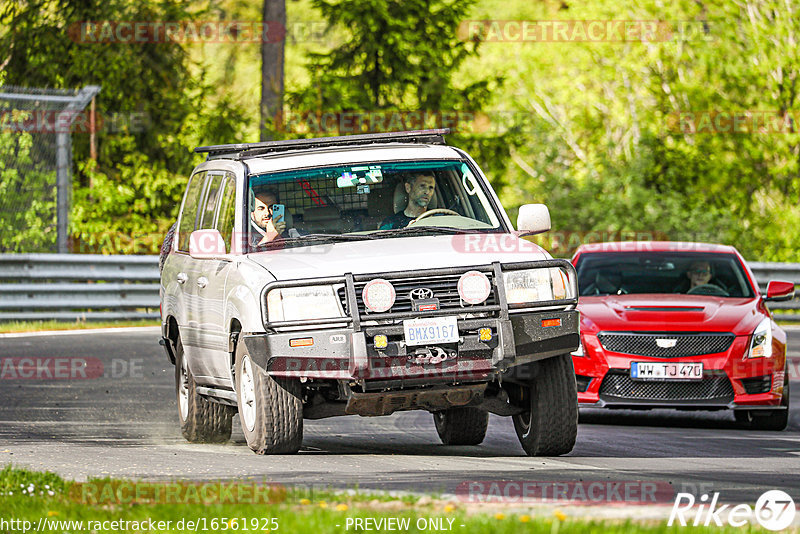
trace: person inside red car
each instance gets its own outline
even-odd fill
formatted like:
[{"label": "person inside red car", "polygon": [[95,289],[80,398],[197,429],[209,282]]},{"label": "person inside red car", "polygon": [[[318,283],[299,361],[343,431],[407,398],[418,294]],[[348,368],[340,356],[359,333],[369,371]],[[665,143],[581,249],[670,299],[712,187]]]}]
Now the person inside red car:
[{"label": "person inside red car", "polygon": [[711,282],[714,276],[714,272],[710,263],[706,261],[696,261],[691,263],[686,272],[686,280],[681,282],[674,292],[685,293],[690,293],[701,292],[706,289],[712,292],[719,291],[725,292],[721,284]]}]

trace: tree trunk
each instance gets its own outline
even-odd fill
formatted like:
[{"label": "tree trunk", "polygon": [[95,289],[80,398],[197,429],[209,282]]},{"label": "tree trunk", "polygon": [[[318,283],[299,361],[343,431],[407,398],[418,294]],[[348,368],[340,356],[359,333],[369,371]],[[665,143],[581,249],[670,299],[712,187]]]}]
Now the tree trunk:
[{"label": "tree trunk", "polygon": [[286,34],[286,11],[285,0],[263,0],[263,18],[264,28],[262,36],[261,54],[262,62],[262,75],[260,111],[260,139],[264,141],[271,140],[275,131],[280,129],[282,124],[282,112],[284,85],[284,50]]}]

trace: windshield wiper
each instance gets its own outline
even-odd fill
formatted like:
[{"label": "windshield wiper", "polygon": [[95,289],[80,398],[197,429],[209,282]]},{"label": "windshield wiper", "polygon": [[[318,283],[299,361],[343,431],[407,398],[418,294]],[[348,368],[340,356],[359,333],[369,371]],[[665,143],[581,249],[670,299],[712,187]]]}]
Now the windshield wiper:
[{"label": "windshield wiper", "polygon": [[467,230],[449,227],[425,226],[415,226],[396,229],[387,229],[374,231],[367,234],[368,236],[379,237],[405,235],[411,235],[427,233],[433,233],[451,235],[458,234],[477,233],[473,230]]}]

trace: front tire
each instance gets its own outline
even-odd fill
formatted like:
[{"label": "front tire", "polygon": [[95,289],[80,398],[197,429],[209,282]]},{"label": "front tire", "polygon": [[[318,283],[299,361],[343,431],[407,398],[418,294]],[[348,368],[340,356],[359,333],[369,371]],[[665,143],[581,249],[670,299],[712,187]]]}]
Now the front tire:
[{"label": "front tire", "polygon": [[182,434],[187,441],[194,443],[223,443],[230,439],[232,428],[232,418],[235,411],[232,407],[213,402],[197,394],[195,382],[187,363],[181,341],[179,336],[175,348],[175,378],[179,420]]},{"label": "front tire", "polygon": [[736,421],[746,428],[755,430],[774,431],[784,431],[788,425],[790,403],[790,386],[788,368],[788,364],[784,374],[784,387],[781,402],[781,406],[785,406],[785,409],[768,411],[768,415],[759,414],[754,410],[735,410],[734,414]]},{"label": "front tire", "polygon": [[578,421],[577,390],[571,355],[567,354],[543,360],[537,363],[535,374],[527,386],[521,387],[523,407],[528,410],[512,417],[519,441],[528,456],[556,456],[570,453],[576,442]]},{"label": "front tire", "polygon": [[235,364],[236,391],[241,424],[248,446],[257,454],[294,454],[301,448],[303,431],[303,407],[301,397],[301,387],[299,381],[282,378],[274,378],[252,360],[243,342],[238,342],[236,351]]},{"label": "front tire", "polygon": [[444,445],[478,445],[484,440],[488,426],[489,412],[469,407],[457,407],[438,412],[434,412],[433,417],[437,432]]}]

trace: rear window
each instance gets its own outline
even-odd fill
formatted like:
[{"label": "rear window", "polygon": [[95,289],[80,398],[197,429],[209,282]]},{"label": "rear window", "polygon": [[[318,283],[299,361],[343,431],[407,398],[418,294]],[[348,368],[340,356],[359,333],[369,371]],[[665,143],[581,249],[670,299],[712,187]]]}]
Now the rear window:
[{"label": "rear window", "polygon": [[616,294],[695,294],[737,298],[754,298],[754,291],[748,282],[744,269],[734,254],[682,252],[632,252],[627,253],[589,253],[581,255],[576,266],[580,296],[590,296]]}]

